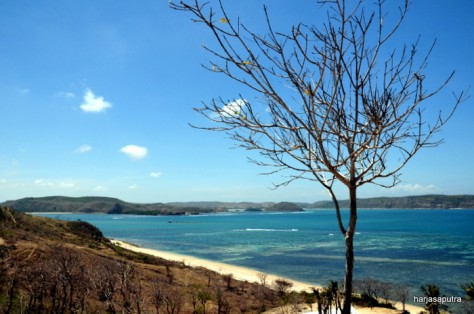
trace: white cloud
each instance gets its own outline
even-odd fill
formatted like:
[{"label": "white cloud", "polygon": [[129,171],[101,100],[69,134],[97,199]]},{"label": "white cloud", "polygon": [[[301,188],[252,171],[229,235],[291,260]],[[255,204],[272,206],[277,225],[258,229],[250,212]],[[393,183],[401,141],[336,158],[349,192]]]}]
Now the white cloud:
[{"label": "white cloud", "polygon": [[57,182],[40,178],[42,179],[36,179],[34,182],[35,185],[42,188],[55,188],[68,189],[72,189],[76,188],[76,185],[74,183],[70,182]]},{"label": "white cloud", "polygon": [[148,153],[148,149],[145,147],[143,147],[135,145],[129,145],[122,147],[120,151],[125,154],[130,158],[135,160],[139,160],[144,158],[146,157]]},{"label": "white cloud", "polygon": [[101,185],[99,185],[95,187],[94,191],[103,192],[101,191],[106,191],[107,189],[107,188]]},{"label": "white cloud", "polygon": [[437,187],[433,184],[431,184],[424,186],[420,184],[416,183],[417,184],[412,184],[406,183],[408,184],[400,184],[394,187],[393,190],[398,191],[400,191],[412,193],[430,193],[435,192],[437,191]]},{"label": "white cloud", "polygon": [[59,185],[60,188],[67,189],[72,189],[76,187],[77,186],[73,183],[69,182],[61,182]]},{"label": "white cloud", "polygon": [[79,107],[85,112],[91,112],[96,113],[105,111],[107,109],[112,107],[112,104],[104,100],[104,98],[100,96],[95,96],[93,92],[89,89],[87,89],[84,95],[84,101],[82,105]]},{"label": "white cloud", "polygon": [[246,102],[245,100],[241,99],[237,99],[237,100],[230,102],[223,106],[221,110],[219,112],[220,115],[224,117],[232,117],[239,116],[243,106],[245,106]]},{"label": "white cloud", "polygon": [[83,145],[76,149],[76,153],[84,153],[88,152],[92,150],[92,147],[90,145],[84,144],[86,145]]},{"label": "white cloud", "polygon": [[156,178],[161,177],[162,173],[160,172],[152,172],[151,171],[150,176]]},{"label": "white cloud", "polygon": [[133,185],[129,185],[128,188],[132,190],[134,190],[138,188],[138,185],[136,184],[131,184]]},{"label": "white cloud", "polygon": [[42,187],[52,187],[53,185],[54,184],[44,179],[37,179],[34,181],[35,185]]}]

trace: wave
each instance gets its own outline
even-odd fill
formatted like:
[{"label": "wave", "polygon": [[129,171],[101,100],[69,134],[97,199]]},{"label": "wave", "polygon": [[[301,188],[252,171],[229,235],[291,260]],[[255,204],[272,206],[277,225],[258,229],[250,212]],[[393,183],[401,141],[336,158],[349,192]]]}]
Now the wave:
[{"label": "wave", "polygon": [[237,229],[233,231],[240,231],[257,232],[297,232],[300,230],[296,229],[274,229],[256,228],[249,228],[245,229]]}]

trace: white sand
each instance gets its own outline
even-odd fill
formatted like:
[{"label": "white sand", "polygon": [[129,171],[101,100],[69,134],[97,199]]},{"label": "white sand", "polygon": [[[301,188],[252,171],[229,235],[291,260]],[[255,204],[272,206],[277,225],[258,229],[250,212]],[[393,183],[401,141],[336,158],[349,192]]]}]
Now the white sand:
[{"label": "white sand", "polygon": [[[396,310],[381,308],[366,308],[356,307],[357,313],[360,314],[398,314],[401,312],[402,306],[400,303],[395,303]],[[425,310],[421,307],[409,304],[406,304],[405,307],[406,310],[413,314],[417,314]]]},{"label": "white sand", "polygon": [[[198,258],[191,256],[184,255],[140,247],[117,240],[111,240],[114,244],[129,250],[146,254],[162,258],[167,260],[181,262],[188,266],[197,267],[202,267],[214,271],[223,275],[232,274],[234,279],[242,281],[255,282],[260,283],[260,276],[262,272],[248,268]],[[312,287],[318,287],[318,286],[303,282],[293,280],[279,276],[270,274],[266,274],[266,283],[271,284],[278,279],[284,279],[293,283],[293,290],[298,291],[302,291],[304,290],[310,292]]]}]

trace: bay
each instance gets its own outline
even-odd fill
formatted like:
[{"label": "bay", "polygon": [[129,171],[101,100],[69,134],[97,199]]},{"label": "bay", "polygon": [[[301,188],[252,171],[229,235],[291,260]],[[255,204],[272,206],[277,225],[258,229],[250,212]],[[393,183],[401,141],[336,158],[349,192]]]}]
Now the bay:
[{"label": "bay", "polygon": [[[330,280],[341,281],[344,275],[344,239],[338,228],[334,210],[322,209],[312,209],[302,212],[280,213],[260,213],[238,212],[191,216],[147,216],[92,214],[40,214],[46,216],[66,220],[81,220],[90,222],[102,230],[105,236],[137,244],[144,247],[173,252],[246,267],[324,286]],[[361,279],[369,277],[385,281],[408,284],[416,295],[420,295],[419,287],[426,283],[438,284],[443,295],[465,296],[459,285],[474,281],[474,210],[435,209],[431,210],[420,209],[412,210],[385,209],[375,210],[359,210],[357,230],[355,238],[355,279]],[[343,210],[343,217],[347,218],[348,210]]]}]

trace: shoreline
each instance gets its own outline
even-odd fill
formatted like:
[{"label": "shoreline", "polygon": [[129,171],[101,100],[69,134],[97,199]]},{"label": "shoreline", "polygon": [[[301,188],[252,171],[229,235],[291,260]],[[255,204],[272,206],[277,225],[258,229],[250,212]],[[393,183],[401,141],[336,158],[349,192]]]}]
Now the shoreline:
[{"label": "shoreline", "polygon": [[271,284],[278,279],[285,279],[293,284],[292,289],[296,291],[305,291],[312,292],[312,288],[321,288],[321,286],[291,279],[281,276],[260,271],[245,267],[208,260],[192,256],[175,253],[142,247],[116,239],[111,239],[112,243],[125,249],[136,252],[143,253],[171,261],[182,262],[187,266],[205,268],[216,272],[222,275],[232,274],[234,279],[241,281],[244,281],[260,283],[260,275],[265,273],[267,284]]},{"label": "shoreline", "polygon": [[[267,284],[271,285],[276,279],[283,279],[293,283],[292,290],[301,292],[302,291],[312,292],[312,288],[322,288],[322,286],[295,280],[281,276],[260,271],[246,267],[223,263],[187,255],[154,249],[141,247],[135,244],[116,239],[110,239],[113,244],[131,251],[142,253],[172,261],[184,263],[186,266],[197,267],[202,267],[223,275],[231,274],[235,280],[252,282],[255,283],[260,283],[260,275],[265,273]],[[389,314],[400,313],[400,310],[393,310],[382,308],[368,308],[354,307],[358,314]],[[406,304],[406,309],[412,313],[418,313],[424,309],[422,307],[410,304]],[[398,302],[393,302],[397,309],[401,309],[401,304]]]}]

